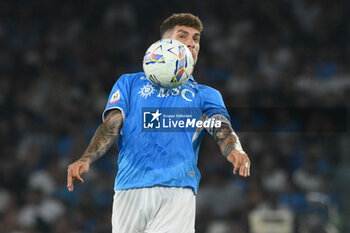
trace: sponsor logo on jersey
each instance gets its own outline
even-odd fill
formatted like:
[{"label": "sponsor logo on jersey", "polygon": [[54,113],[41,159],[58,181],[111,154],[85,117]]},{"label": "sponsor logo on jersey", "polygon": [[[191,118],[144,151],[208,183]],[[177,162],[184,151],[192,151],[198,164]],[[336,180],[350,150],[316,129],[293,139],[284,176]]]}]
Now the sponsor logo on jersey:
[{"label": "sponsor logo on jersey", "polygon": [[195,94],[192,90],[185,88],[183,88],[179,87],[181,88],[176,88],[170,89],[160,88],[157,97],[160,98],[164,98],[170,96],[170,95],[173,96],[181,95],[181,97],[187,101],[191,102],[195,96]]},{"label": "sponsor logo on jersey", "polygon": [[195,92],[190,89],[181,87],[174,88],[172,89],[168,89],[160,87],[161,88],[156,87],[150,83],[148,83],[142,87],[138,93],[142,97],[146,99],[153,94],[157,92],[159,93],[155,96],[158,98],[165,98],[169,96],[177,96],[179,95],[184,99],[189,102],[193,100],[195,96]]},{"label": "sponsor logo on jersey", "polygon": [[152,84],[148,83],[148,84],[143,86],[138,93],[139,95],[140,93],[140,96],[146,99],[148,99],[146,98],[150,96],[155,92],[155,88]]}]

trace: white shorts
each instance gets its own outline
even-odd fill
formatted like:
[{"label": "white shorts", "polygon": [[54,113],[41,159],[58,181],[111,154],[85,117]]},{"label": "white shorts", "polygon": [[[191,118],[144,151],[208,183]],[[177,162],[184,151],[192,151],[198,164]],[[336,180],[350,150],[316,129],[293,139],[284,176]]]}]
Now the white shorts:
[{"label": "white shorts", "polygon": [[194,233],[195,217],[195,196],[192,189],[172,187],[159,187],[154,187],[115,191],[112,214],[112,233]]}]

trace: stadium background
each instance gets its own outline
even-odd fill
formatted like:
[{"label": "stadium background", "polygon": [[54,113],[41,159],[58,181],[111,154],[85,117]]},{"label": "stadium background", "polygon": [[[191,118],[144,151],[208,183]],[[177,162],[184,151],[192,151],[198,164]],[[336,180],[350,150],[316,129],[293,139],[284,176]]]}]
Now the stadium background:
[{"label": "stadium background", "polygon": [[116,147],[112,148],[108,154],[93,165],[89,174],[85,176],[86,183],[76,185],[74,193],[69,193],[66,188],[66,165],[78,158],[86,147],[94,131],[101,122],[101,113],[107,100],[107,96],[118,76],[127,72],[140,71],[143,53],[150,44],[159,38],[158,31],[160,23],[173,12],[191,12],[199,16],[204,24],[199,61],[194,74],[197,81],[220,89],[228,108],[245,107],[247,111],[239,111],[233,122],[252,161],[251,178],[244,179],[231,175],[232,168],[220,154],[217,145],[210,137],[206,137],[202,145],[199,161],[202,178],[198,196],[196,228],[198,233],[247,233],[284,232],[317,233],[350,232],[350,172],[350,158],[349,131],[341,132],[313,121],[315,131],[302,131],[295,120],[282,112],[277,120],[261,128],[262,122],[250,107],[348,107],[350,94],[350,39],[349,5],[347,1],[305,0],[250,0],[240,1],[210,0],[144,1],[82,1],[6,0],[0,2],[0,109],[0,233],[71,233],[75,232],[98,233],[110,232],[110,221],[113,183],[116,170]]}]

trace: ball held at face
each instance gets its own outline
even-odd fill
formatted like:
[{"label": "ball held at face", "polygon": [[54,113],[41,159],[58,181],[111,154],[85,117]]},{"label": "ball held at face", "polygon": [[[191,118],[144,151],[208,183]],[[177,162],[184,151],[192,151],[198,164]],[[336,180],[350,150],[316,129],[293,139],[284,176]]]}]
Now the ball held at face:
[{"label": "ball held at face", "polygon": [[179,41],[172,39],[162,39],[152,44],[147,50],[144,56],[143,63],[143,69],[148,79],[155,85],[166,88],[175,88],[182,85],[187,82],[192,74],[194,66],[194,63],[192,55],[190,51],[184,44]]}]

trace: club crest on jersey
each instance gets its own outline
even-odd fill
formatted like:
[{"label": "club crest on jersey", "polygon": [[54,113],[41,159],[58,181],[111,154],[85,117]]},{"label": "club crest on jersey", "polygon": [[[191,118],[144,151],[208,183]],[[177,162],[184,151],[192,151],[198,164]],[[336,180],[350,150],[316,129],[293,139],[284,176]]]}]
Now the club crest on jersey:
[{"label": "club crest on jersey", "polygon": [[112,96],[110,100],[109,105],[111,105],[119,101],[120,97],[120,92],[118,89]]},{"label": "club crest on jersey", "polygon": [[146,98],[150,96],[155,92],[155,88],[152,84],[148,83],[142,87],[138,93],[139,95],[140,93],[140,96],[146,99],[148,99]]}]

